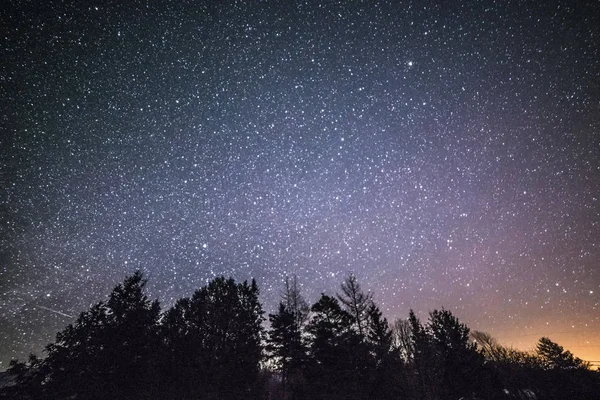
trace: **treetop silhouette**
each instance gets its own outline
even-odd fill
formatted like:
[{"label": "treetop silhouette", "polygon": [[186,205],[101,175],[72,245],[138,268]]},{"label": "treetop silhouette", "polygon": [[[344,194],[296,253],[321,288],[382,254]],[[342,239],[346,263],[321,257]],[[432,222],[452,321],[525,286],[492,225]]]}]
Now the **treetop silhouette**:
[{"label": "treetop silhouette", "polygon": [[408,319],[397,320],[391,328],[369,291],[366,295],[352,274],[341,285],[342,292],[335,297],[324,294],[309,308],[300,291],[297,278],[287,279],[277,311],[268,316],[269,326],[267,330],[256,281],[239,283],[219,276],[162,312],[158,300],[150,300],[145,293],[146,281],[138,270],[115,287],[106,300],[96,303],[56,335],[56,340],[45,348],[45,357],[31,356],[27,362],[11,361],[9,372],[15,383],[0,390],[0,399],[136,399],[265,400],[269,399],[310,400],[465,399],[514,399],[534,397],[540,399],[600,399],[600,373],[589,370],[589,365],[546,337],[541,338],[534,353],[505,348],[487,333],[473,332],[447,309],[433,310],[423,324],[410,309]]}]

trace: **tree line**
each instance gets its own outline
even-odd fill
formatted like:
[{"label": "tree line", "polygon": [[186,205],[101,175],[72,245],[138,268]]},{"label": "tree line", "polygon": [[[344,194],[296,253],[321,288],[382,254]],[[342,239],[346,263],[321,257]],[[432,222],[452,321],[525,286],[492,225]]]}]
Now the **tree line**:
[{"label": "tree line", "polygon": [[373,299],[372,293],[363,290],[354,275],[347,276],[335,297],[324,294],[310,306],[302,295],[296,278],[286,279],[277,311],[265,317],[259,297],[259,289],[255,281],[236,283],[233,279],[217,278],[162,313],[158,300],[150,301],[144,290],[147,281],[139,270],[114,288],[107,300],[99,302],[80,314],[76,321],[57,334],[55,342],[46,346],[44,359],[31,354],[27,361],[12,361],[8,371],[15,383],[0,390],[0,399],[123,399],[280,400],[496,399],[600,399],[600,371],[592,371],[589,365],[547,338],[541,338],[534,352],[525,352],[503,346],[487,333],[473,332],[446,309],[430,311],[428,321],[420,321],[411,309],[408,319],[399,319],[390,324]]}]

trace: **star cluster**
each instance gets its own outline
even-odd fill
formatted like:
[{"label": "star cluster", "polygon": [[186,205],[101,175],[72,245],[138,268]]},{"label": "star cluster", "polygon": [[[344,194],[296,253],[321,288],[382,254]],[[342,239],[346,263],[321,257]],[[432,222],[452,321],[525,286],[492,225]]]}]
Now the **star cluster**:
[{"label": "star cluster", "polygon": [[149,277],[149,292],[166,307],[218,275],[257,279],[267,311],[273,311],[285,276],[296,274],[311,302],[323,291],[333,294],[346,274],[354,272],[364,287],[370,289],[389,318],[405,317],[411,307],[424,317],[430,308],[450,308],[473,329],[487,330],[506,343],[527,347],[546,334],[584,358],[600,361],[600,100],[599,7],[597,2],[464,2],[278,1],[182,2],[138,1],[97,3],[54,1],[39,3],[12,1],[1,17],[3,28],[0,70],[2,104],[0,248],[0,367],[5,368],[10,357],[40,350],[63,326],[137,268]]}]

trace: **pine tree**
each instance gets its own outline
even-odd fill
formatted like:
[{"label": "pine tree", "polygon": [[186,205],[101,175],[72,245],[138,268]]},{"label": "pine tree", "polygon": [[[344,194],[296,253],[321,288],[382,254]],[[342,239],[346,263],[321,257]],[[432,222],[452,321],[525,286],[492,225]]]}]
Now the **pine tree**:
[{"label": "pine tree", "polygon": [[569,351],[565,351],[563,347],[545,337],[540,338],[536,347],[536,352],[545,369],[587,369],[590,365],[575,356]]},{"label": "pine tree", "polygon": [[225,398],[250,399],[257,395],[259,382],[263,332],[262,327],[263,316],[262,307],[258,298],[259,293],[256,282],[236,284],[234,280],[221,277],[210,282],[207,286],[197,290],[191,298],[182,299],[165,314],[163,325],[164,342],[169,350],[165,357],[165,368],[164,375],[167,383],[164,398],[184,398],[221,399]]},{"label": "pine tree", "polygon": [[387,354],[392,349],[392,332],[389,326],[387,319],[383,317],[382,313],[379,309],[376,304],[372,302],[367,311],[367,339],[374,347],[379,355]]},{"label": "pine tree", "polygon": [[369,385],[368,381],[370,368],[369,363],[370,356],[368,347],[363,339],[353,328],[353,317],[343,309],[335,298],[323,294],[317,303],[312,306],[313,317],[307,326],[307,330],[311,336],[309,376],[314,391],[311,398],[319,398],[331,400],[338,399],[361,399],[367,397]]},{"label": "pine tree", "polygon": [[411,330],[411,343],[410,348],[414,350],[412,365],[413,363],[414,373],[410,380],[410,386],[416,398],[427,400],[431,400],[439,398],[441,392],[444,373],[444,365],[426,329],[421,323],[412,310],[410,310],[408,319]]},{"label": "pine tree", "polygon": [[382,313],[373,301],[367,312],[367,340],[366,344],[370,350],[371,359],[367,363],[370,370],[369,384],[370,388],[368,397],[373,400],[399,398],[405,394],[405,384],[401,381],[403,376],[402,363],[398,352],[393,350],[393,335],[386,318],[383,317]]},{"label": "pine tree", "polygon": [[138,399],[151,397],[155,390],[156,378],[153,359],[158,343],[157,331],[160,308],[158,301],[150,301],[144,293],[146,283],[141,272],[137,271],[114,288],[107,302],[100,302],[91,307],[89,311],[82,312],[75,323],[69,325],[62,331],[57,334],[55,343],[46,346],[47,357],[42,360],[30,359],[29,369],[21,375],[27,380],[24,390],[37,398],[67,399],[74,398],[99,399]]},{"label": "pine tree", "polygon": [[477,378],[483,363],[483,358],[476,350],[476,344],[470,340],[470,331],[468,327],[457,319],[450,311],[442,309],[431,311],[427,330],[436,355],[444,367],[443,382],[442,389],[446,396],[457,398],[470,396],[480,390],[479,384],[481,380]]},{"label": "pine tree", "polygon": [[289,311],[285,304],[281,302],[277,313],[268,315],[271,324],[271,328],[268,333],[268,340],[267,349],[274,364],[276,369],[281,372],[282,384],[282,390],[285,398],[296,398],[295,394],[298,381],[302,379],[301,372],[303,366],[306,361],[307,351],[302,339],[302,334],[295,313]]}]

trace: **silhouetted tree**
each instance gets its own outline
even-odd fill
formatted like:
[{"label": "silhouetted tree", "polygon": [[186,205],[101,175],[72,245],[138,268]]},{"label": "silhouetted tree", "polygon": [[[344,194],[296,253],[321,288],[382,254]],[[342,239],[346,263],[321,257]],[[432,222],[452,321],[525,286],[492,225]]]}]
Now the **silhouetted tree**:
[{"label": "silhouetted tree", "polygon": [[307,320],[310,311],[310,307],[302,295],[296,275],[293,275],[292,278],[286,277],[284,291],[282,295],[282,301],[286,307],[287,310],[294,314],[295,322],[296,325],[300,330]]},{"label": "silhouetted tree", "polygon": [[7,372],[13,377],[15,385],[0,390],[0,399],[10,399],[15,400],[24,399],[35,399],[44,397],[43,388],[41,384],[44,380],[45,369],[41,359],[34,354],[30,354],[26,363],[15,359],[11,360]]},{"label": "silhouetted tree", "polygon": [[410,346],[413,350],[413,374],[409,379],[411,391],[416,399],[429,400],[438,399],[442,389],[443,379],[445,371],[443,361],[439,355],[430,335],[412,310],[410,310],[408,319],[411,331],[411,344]]},{"label": "silhouetted tree", "polygon": [[469,328],[458,320],[450,311],[442,309],[441,311],[435,310],[431,312],[427,328],[430,338],[438,356],[441,357],[444,368],[443,382],[442,387],[445,398],[468,398],[479,390],[477,375],[483,363],[483,359],[476,350],[476,344],[470,341]]},{"label": "silhouetted tree", "polygon": [[369,356],[368,351],[363,340],[353,328],[353,318],[349,313],[342,309],[338,301],[334,298],[323,294],[317,303],[312,306],[313,317],[308,325],[307,330],[311,336],[310,354],[311,358],[308,372],[312,392],[310,398],[331,400],[338,399],[355,399],[366,398],[363,392],[366,388],[365,383],[368,379],[369,365],[365,362]]},{"label": "silhouetted tree", "polygon": [[378,363],[392,350],[392,332],[386,318],[383,317],[382,313],[374,302],[372,302],[367,311],[366,337],[374,352],[375,357]]},{"label": "silhouetted tree", "polygon": [[486,360],[498,362],[506,359],[508,355],[507,349],[498,343],[496,339],[492,337],[489,333],[480,331],[471,331],[471,337],[478,347],[479,351]]},{"label": "silhouetted tree", "polygon": [[[548,338],[541,338],[534,353],[503,347],[489,333],[473,332],[446,309],[430,311],[428,322],[423,325],[411,309],[408,320],[398,320],[392,330],[371,296],[363,293],[352,274],[342,285],[344,303],[323,294],[312,307],[309,322],[306,303],[300,294],[296,279],[287,280],[277,312],[268,316],[271,324],[267,337],[263,335],[263,314],[256,282],[236,284],[233,279],[217,278],[188,298],[181,299],[160,318],[159,301],[150,301],[144,293],[146,282],[139,270],[115,287],[106,301],[100,302],[80,314],[76,321],[57,334],[56,341],[47,346],[45,359],[31,355],[27,362],[11,361],[9,375],[1,384],[16,384],[0,389],[0,399],[24,400],[43,399],[111,399],[254,400],[275,399],[312,400],[471,399],[600,399],[600,372],[591,371],[588,364]],[[270,362],[276,370],[259,368],[264,361]]]},{"label": "silhouetted tree", "polygon": [[165,386],[168,390],[162,395],[166,398],[189,399],[256,399],[259,391],[260,371],[259,366],[262,355],[262,307],[258,298],[259,292],[255,282],[238,284],[232,279],[226,279],[221,277],[214,280],[204,287],[196,291],[192,297],[179,300],[165,315],[163,323],[163,334],[166,347],[164,378],[168,382]]},{"label": "silhouetted tree", "polygon": [[354,274],[349,274],[348,276],[341,285],[342,292],[337,295],[338,300],[342,303],[345,309],[352,318],[352,321],[358,333],[361,337],[365,336],[364,328],[367,321],[367,311],[372,301],[372,294],[370,293],[365,294],[362,290]]},{"label": "silhouetted tree", "polygon": [[563,347],[545,337],[540,338],[536,348],[536,352],[542,363],[545,369],[578,369],[580,368],[585,369],[589,368],[589,364],[576,357],[569,351],[565,351]]},{"label": "silhouetted tree", "polygon": [[565,351],[563,347],[543,336],[538,342],[535,352],[538,362],[538,368],[530,368],[527,372],[534,377],[533,386],[540,397],[550,399],[600,399],[600,373],[589,370],[589,364],[576,357],[569,351]]},{"label": "silhouetted tree", "polygon": [[401,397],[405,391],[405,384],[403,381],[403,373],[402,362],[399,354],[393,347],[393,335],[386,318],[383,317],[382,313],[373,301],[367,311],[367,323],[366,327],[367,339],[366,344],[370,350],[371,359],[367,364],[371,368],[369,380],[369,398],[374,400],[393,399]]},{"label": "silhouetted tree", "polygon": [[279,309],[277,313],[268,315],[271,324],[271,328],[268,333],[268,340],[267,349],[274,364],[276,369],[281,373],[283,398],[296,398],[295,394],[297,387],[296,383],[300,385],[302,378],[302,369],[306,362],[307,350],[303,342],[302,335],[295,313],[288,310],[284,303],[280,303]]},{"label": "silhouetted tree", "polygon": [[414,351],[413,344],[411,340],[411,325],[408,319],[397,318],[392,326],[392,333],[393,347],[399,354],[401,359],[406,363],[414,362]]},{"label": "silhouetted tree", "polygon": [[276,314],[269,314],[271,328],[268,333],[268,342],[267,346],[268,354],[276,369],[281,374],[282,392],[282,397],[294,399],[298,398],[304,382],[303,369],[306,363],[307,349],[302,333],[303,326],[308,316],[309,308],[300,291],[296,276],[291,279],[286,278],[282,301]]},{"label": "silhouetted tree", "polygon": [[160,309],[158,301],[150,301],[144,293],[144,287],[146,283],[141,272],[137,271],[114,288],[107,302],[99,302],[88,311],[81,313],[75,324],[71,324],[57,334],[55,343],[49,344],[46,348],[47,357],[42,360],[30,360],[29,371],[20,374],[27,380],[27,391],[40,398],[65,399],[77,398],[94,399],[139,399],[151,397],[155,391],[156,374],[154,368],[154,352],[158,344],[157,328]]}]

